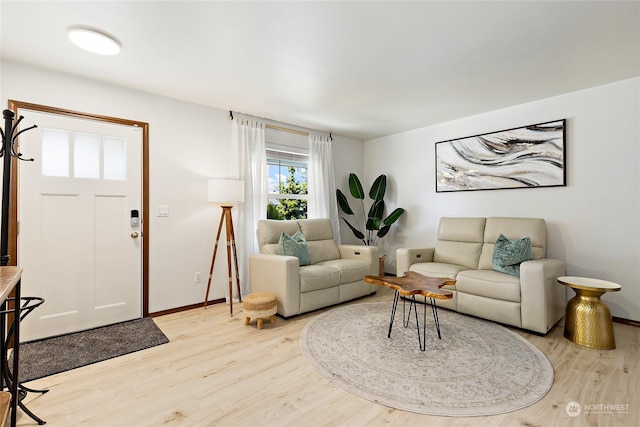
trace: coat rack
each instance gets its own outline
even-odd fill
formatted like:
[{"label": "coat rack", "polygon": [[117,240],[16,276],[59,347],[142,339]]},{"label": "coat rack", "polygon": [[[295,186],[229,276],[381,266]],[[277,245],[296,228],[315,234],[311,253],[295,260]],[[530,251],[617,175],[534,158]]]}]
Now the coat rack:
[{"label": "coat rack", "polygon": [[33,161],[34,159],[26,159],[22,157],[22,153],[16,151],[17,138],[21,134],[38,126],[34,125],[21,131],[17,131],[19,123],[23,120],[23,116],[20,116],[14,124],[15,113],[11,110],[7,109],[2,112],[5,123],[4,130],[0,128],[0,134],[2,138],[2,148],[0,151],[0,157],[4,157],[3,166],[2,210],[1,211],[2,215],[0,245],[0,266],[5,266],[9,265],[10,256],[8,252],[10,204],[11,194],[11,175],[12,158],[16,158],[23,161]]},{"label": "coat rack", "polygon": [[[20,290],[20,281],[18,281],[11,298],[3,302],[0,323],[0,336],[2,340],[0,344],[0,353],[2,357],[2,367],[0,367],[0,390],[4,390],[4,381],[11,392],[11,427],[15,426],[17,422],[17,408],[19,407],[41,426],[46,422],[34,414],[24,405],[22,399],[28,392],[45,393],[49,390],[40,390],[32,389],[22,385],[19,381],[19,361],[20,323],[25,316],[45,301],[41,298],[33,297],[21,297]],[[8,266],[10,259],[8,251],[10,206],[11,196],[12,158],[24,161],[33,161],[32,157],[26,160],[17,149],[17,138],[23,133],[38,126],[34,125],[19,132],[18,127],[24,116],[20,116],[14,124],[15,113],[11,110],[7,109],[2,112],[5,123],[4,130],[0,128],[0,135],[2,139],[2,146],[0,152],[0,157],[4,157],[3,161],[2,216],[0,234],[0,266]],[[11,345],[13,349],[13,364],[12,373],[10,373],[7,361],[7,350]],[[10,324],[6,323],[4,315],[13,314]],[[12,299],[13,308],[6,310],[6,302]]]}]

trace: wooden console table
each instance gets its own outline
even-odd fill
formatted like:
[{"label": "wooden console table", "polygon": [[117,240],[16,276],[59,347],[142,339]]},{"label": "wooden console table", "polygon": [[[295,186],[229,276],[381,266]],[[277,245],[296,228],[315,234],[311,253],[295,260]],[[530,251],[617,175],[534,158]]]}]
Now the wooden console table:
[{"label": "wooden console table", "polygon": [[[13,359],[12,380],[9,391],[11,394],[11,399],[0,399],[0,405],[9,405],[11,412],[11,427],[16,426],[17,418],[17,410],[19,398],[19,382],[18,378],[19,370],[19,354],[20,320],[20,295],[22,268],[13,266],[0,266],[0,304],[2,309],[6,309],[6,301],[13,290],[16,303],[14,302],[12,311],[13,317],[9,322],[6,318],[8,316],[1,316],[0,321],[0,357],[4,358],[0,364],[0,391],[4,390],[4,374],[3,370],[8,356],[8,349],[5,340],[7,332],[7,327],[11,322],[15,322],[13,337]],[[0,408],[0,413],[7,414],[7,408]]]}]

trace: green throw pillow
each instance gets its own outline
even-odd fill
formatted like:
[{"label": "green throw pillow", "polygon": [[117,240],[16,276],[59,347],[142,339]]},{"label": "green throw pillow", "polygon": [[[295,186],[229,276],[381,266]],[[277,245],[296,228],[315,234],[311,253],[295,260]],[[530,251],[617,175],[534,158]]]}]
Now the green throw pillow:
[{"label": "green throw pillow", "polygon": [[306,240],[300,231],[298,231],[292,236],[290,236],[283,231],[278,242],[278,254],[281,255],[294,256],[298,257],[300,266],[310,265],[310,256]]},{"label": "green throw pillow", "polygon": [[493,268],[498,271],[520,277],[520,264],[525,261],[532,259],[531,243],[529,237],[525,237],[521,239],[510,239],[501,234],[496,241],[493,254],[492,261]]}]

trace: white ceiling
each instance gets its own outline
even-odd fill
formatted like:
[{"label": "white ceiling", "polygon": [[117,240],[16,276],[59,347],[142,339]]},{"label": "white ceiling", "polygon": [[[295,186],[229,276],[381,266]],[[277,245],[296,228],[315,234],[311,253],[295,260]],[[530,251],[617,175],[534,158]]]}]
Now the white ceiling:
[{"label": "white ceiling", "polygon": [[[640,1],[617,2],[547,1],[523,2],[448,1],[444,2],[316,2],[70,1],[1,1],[1,54],[3,58],[214,107],[365,140],[599,85],[640,75]],[[116,36],[122,43],[122,53],[114,57],[99,56],[79,50],[66,39],[66,29],[72,25],[93,26]]]}]

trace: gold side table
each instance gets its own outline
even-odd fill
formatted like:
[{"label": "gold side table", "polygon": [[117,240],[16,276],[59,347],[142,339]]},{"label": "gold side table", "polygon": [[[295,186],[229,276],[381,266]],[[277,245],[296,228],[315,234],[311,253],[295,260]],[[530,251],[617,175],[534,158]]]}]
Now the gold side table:
[{"label": "gold side table", "polygon": [[588,347],[600,349],[616,349],[611,313],[608,307],[600,298],[605,292],[616,291],[621,289],[620,285],[612,282],[584,277],[564,276],[557,279],[559,283],[573,289],[576,295],[567,302],[564,331],[564,337],[577,344]]}]

